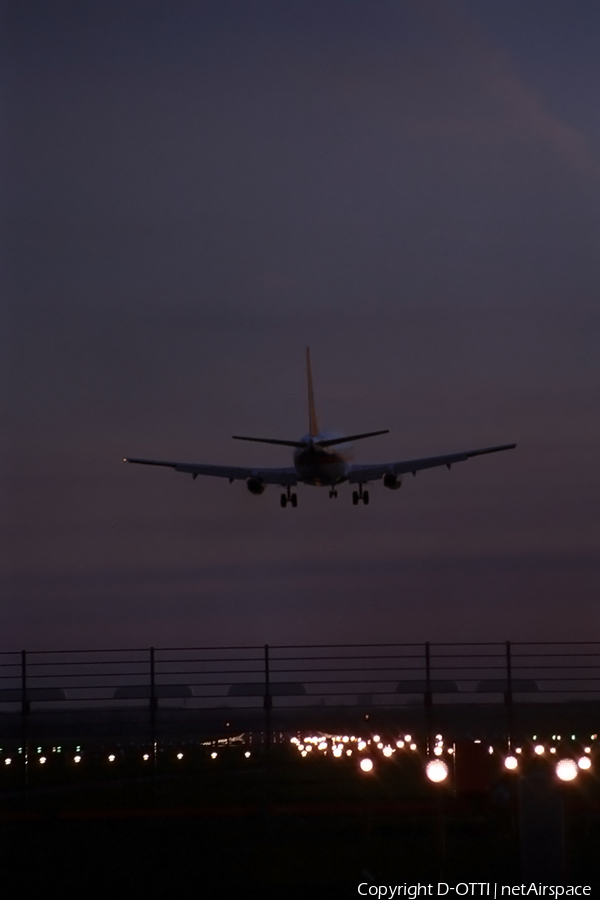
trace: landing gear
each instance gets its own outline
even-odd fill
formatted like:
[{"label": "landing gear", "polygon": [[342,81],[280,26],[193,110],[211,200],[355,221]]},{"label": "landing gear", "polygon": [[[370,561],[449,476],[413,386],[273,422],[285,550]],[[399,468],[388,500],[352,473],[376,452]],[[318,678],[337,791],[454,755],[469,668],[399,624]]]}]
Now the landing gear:
[{"label": "landing gear", "polygon": [[336,498],[337,498],[338,494],[336,489],[332,487],[329,492],[329,496],[331,499]]},{"label": "landing gear", "polygon": [[362,500],[365,506],[369,504],[369,492],[362,489],[362,484],[359,484],[359,490],[352,493],[352,501],[355,506]]},{"label": "landing gear", "polygon": [[285,494],[281,494],[280,499],[280,504],[282,508],[285,508],[289,500],[293,508],[297,508],[297,494],[290,491],[289,485]]}]

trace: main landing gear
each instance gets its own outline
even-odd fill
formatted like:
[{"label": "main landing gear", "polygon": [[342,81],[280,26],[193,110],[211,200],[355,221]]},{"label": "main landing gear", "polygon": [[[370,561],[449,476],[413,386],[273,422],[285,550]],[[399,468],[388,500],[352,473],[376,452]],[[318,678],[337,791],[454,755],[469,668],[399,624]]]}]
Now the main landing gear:
[{"label": "main landing gear", "polygon": [[369,504],[369,493],[367,490],[363,491],[362,484],[359,484],[359,490],[352,493],[352,502],[356,507],[361,499],[365,506]]},{"label": "main landing gear", "polygon": [[285,494],[281,494],[280,501],[281,508],[285,508],[288,502],[290,502],[293,508],[297,507],[297,497],[296,493],[291,493],[289,485]]},{"label": "main landing gear", "polygon": [[330,499],[337,498],[338,494],[336,489],[332,487],[329,492],[329,495]]}]

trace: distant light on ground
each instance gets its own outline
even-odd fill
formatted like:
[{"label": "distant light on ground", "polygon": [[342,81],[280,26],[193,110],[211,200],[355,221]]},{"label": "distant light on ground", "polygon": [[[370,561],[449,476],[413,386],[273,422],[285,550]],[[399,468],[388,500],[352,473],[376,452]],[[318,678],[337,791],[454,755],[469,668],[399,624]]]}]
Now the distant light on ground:
[{"label": "distant light on ground", "polygon": [[360,767],[363,772],[368,773],[372,771],[374,767],[373,761],[368,757],[362,759],[360,763]]}]

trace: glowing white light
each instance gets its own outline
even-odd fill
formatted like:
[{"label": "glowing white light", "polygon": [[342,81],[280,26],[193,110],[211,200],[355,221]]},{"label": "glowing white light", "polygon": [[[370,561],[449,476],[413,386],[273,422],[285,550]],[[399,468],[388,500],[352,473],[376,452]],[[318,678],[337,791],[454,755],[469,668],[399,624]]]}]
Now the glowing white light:
[{"label": "glowing white light", "polygon": [[584,750],[585,753],[587,754],[591,753],[591,748],[589,747],[585,747]]},{"label": "glowing white light", "polygon": [[4,762],[6,766],[7,765],[10,765],[12,761],[11,758],[6,758]]},{"label": "glowing white light", "polygon": [[521,754],[522,753],[522,749],[520,748],[516,748],[515,752],[518,754]]},{"label": "glowing white light", "polygon": [[488,747],[488,752],[490,755],[494,753],[494,748],[491,746]]},{"label": "glowing white light", "polygon": [[307,746],[306,747],[306,751],[311,752],[313,748],[312,747],[310,744]]},{"label": "glowing white light", "polygon": [[363,772],[368,773],[372,771],[374,767],[373,761],[369,758],[363,758],[360,763],[360,767]]},{"label": "glowing white light", "polygon": [[346,743],[349,741],[349,736],[345,735],[342,739],[343,742]]},{"label": "glowing white light", "polygon": [[301,751],[301,756],[304,757],[306,757],[307,753],[306,749]]},{"label": "glowing white light", "polygon": [[572,781],[577,777],[578,771],[576,763],[570,759],[561,759],[556,766],[556,774],[561,781]]},{"label": "glowing white light", "polygon": [[181,752],[180,751],[177,755],[177,759],[180,760],[184,759],[183,758],[183,753]]},{"label": "glowing white light", "polygon": [[441,734],[437,734],[436,736],[436,740],[441,741],[443,740],[443,736]]},{"label": "glowing white light", "polygon": [[327,742],[325,741],[321,742],[320,742],[318,746],[318,749],[322,751],[327,749]]},{"label": "glowing white light", "polygon": [[366,742],[365,742],[361,740],[358,744],[358,750],[363,750],[365,749],[367,745]]},{"label": "glowing white light", "polygon": [[296,737],[292,737],[290,740],[291,743],[298,744],[300,743],[298,738]]},{"label": "glowing white light", "polygon": [[382,742],[378,742],[377,744],[377,748],[381,750],[382,750],[384,745],[383,744]]},{"label": "glowing white light", "polygon": [[453,755],[454,751],[454,749],[452,748],[448,748],[448,754]]},{"label": "glowing white light", "polygon": [[352,754],[352,750],[350,749],[346,751],[346,755],[349,756],[353,755]]},{"label": "glowing white light", "polygon": [[245,758],[250,758],[251,754],[250,751],[246,751],[244,754]]},{"label": "glowing white light", "polygon": [[386,757],[390,757],[393,753],[393,749],[389,746],[385,746],[383,749],[383,755]]},{"label": "glowing white light", "polygon": [[448,767],[443,761],[438,759],[428,761],[426,768],[426,774],[429,780],[435,783],[443,782],[448,776]]},{"label": "glowing white light", "polygon": [[109,762],[114,762],[116,757],[114,756],[116,755],[111,754],[108,758]]},{"label": "glowing white light", "polygon": [[518,765],[518,761],[516,757],[512,755],[510,755],[505,758],[504,763],[505,768],[509,770],[513,770],[517,769]]},{"label": "glowing white light", "polygon": [[555,747],[551,747],[550,749],[550,753],[553,754],[555,754],[557,752]]},{"label": "glowing white light", "polygon": [[410,749],[414,751],[415,750],[417,749],[417,744],[415,743],[411,743],[410,745]]},{"label": "glowing white light", "polygon": [[46,758],[45,756],[41,756],[39,760],[40,764],[45,764],[46,762]]},{"label": "glowing white light", "polygon": [[146,761],[148,761],[150,758],[149,754],[144,754],[143,756],[143,760]]},{"label": "glowing white light", "polygon": [[578,761],[578,767],[583,770],[589,770],[591,767],[591,761],[588,756],[582,756]]},{"label": "glowing white light", "polygon": [[399,748],[403,748],[404,746],[404,742],[403,740],[399,740],[396,742],[396,746]]},{"label": "glowing white light", "polygon": [[304,744],[298,744],[298,749],[301,751],[305,749]]},{"label": "glowing white light", "polygon": [[534,747],[534,752],[538,755],[542,755],[545,751],[544,745],[538,744]]},{"label": "glowing white light", "polygon": [[443,752],[443,747],[436,745],[434,748],[433,752],[435,756],[441,756]]},{"label": "glowing white light", "polygon": [[476,744],[481,744],[481,740],[479,739],[475,739],[474,742]]},{"label": "glowing white light", "polygon": [[373,739],[376,743],[380,741],[380,737],[377,733],[377,735],[373,735]]},{"label": "glowing white light", "polygon": [[404,736],[404,740],[406,743],[410,743],[412,739],[412,735],[408,734]]},{"label": "glowing white light", "polygon": [[218,758],[217,757],[217,752],[213,751],[211,754],[211,758],[214,759]]},{"label": "glowing white light", "polygon": [[81,756],[77,755],[74,758],[74,762],[77,763],[79,763],[81,760]]}]

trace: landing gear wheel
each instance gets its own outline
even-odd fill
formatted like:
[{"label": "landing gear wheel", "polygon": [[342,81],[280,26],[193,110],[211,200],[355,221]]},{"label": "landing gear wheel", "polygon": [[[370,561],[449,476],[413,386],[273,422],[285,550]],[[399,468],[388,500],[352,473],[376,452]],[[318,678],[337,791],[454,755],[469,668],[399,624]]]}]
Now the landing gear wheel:
[{"label": "landing gear wheel", "polygon": [[364,491],[363,494],[363,501],[364,505],[368,505],[369,503],[369,495],[368,491]]},{"label": "landing gear wheel", "polygon": [[357,506],[359,501],[359,495],[357,491],[353,491],[352,496],[352,501],[353,505]]},{"label": "landing gear wheel", "polygon": [[333,489],[330,489],[329,496],[331,499],[336,498],[337,498],[338,495],[337,490]]},{"label": "landing gear wheel", "polygon": [[287,504],[287,498],[285,494],[282,494],[280,498],[280,504],[282,508],[285,508]]},{"label": "landing gear wheel", "polygon": [[297,497],[296,493],[293,493],[291,496],[291,504],[293,508],[296,508],[297,506]]}]

